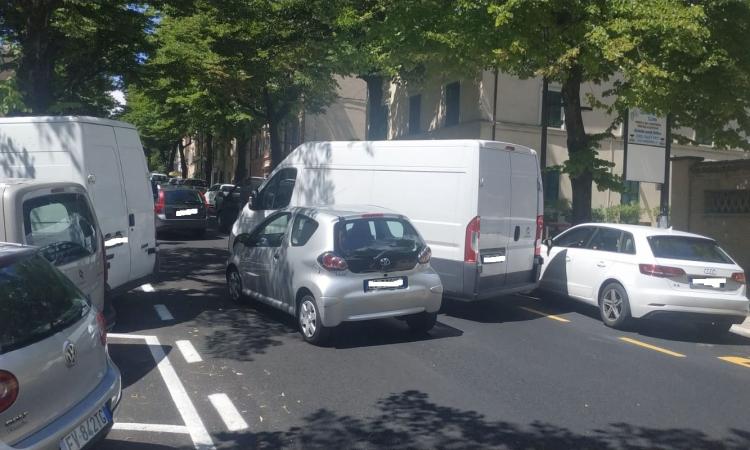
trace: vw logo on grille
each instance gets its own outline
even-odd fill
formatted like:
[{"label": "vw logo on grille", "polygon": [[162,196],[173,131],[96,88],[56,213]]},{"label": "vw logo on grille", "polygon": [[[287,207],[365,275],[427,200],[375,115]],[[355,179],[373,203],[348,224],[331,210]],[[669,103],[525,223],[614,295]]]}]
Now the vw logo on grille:
[{"label": "vw logo on grille", "polygon": [[385,257],[379,260],[381,267],[386,267],[391,265],[391,262],[389,258],[385,258]]},{"label": "vw logo on grille", "polygon": [[65,361],[67,367],[72,367],[76,364],[76,360],[77,356],[75,347],[70,341],[66,341],[64,345],[64,349],[63,353]]}]

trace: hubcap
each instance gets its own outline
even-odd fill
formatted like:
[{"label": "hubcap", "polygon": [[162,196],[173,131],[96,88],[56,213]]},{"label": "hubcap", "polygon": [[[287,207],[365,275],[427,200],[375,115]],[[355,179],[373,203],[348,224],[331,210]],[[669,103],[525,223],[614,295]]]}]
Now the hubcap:
[{"label": "hubcap", "polygon": [[299,316],[300,327],[302,331],[307,338],[311,338],[315,333],[317,324],[316,321],[317,320],[315,306],[311,300],[304,300],[301,305]]},{"label": "hubcap", "polygon": [[612,321],[616,321],[620,317],[622,313],[623,303],[623,299],[619,292],[615,289],[609,289],[605,294],[602,303],[604,314],[607,319]]},{"label": "hubcap", "polygon": [[241,295],[241,283],[238,272],[232,271],[229,277],[229,290],[231,298],[235,300],[239,299]]}]

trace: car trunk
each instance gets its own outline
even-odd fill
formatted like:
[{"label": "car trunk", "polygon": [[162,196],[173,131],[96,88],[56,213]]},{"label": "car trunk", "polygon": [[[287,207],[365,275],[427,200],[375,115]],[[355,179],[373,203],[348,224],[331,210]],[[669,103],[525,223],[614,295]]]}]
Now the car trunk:
[{"label": "car trunk", "polygon": [[173,191],[165,191],[165,218],[171,220],[187,220],[202,219],[206,217],[206,210],[205,205],[197,191],[181,190],[175,190]]},{"label": "car trunk", "polygon": [[407,222],[399,218],[378,217],[349,220],[339,222],[334,230],[337,235],[336,252],[346,260],[349,270],[354,273],[371,273],[376,272],[387,273],[411,270],[417,265],[419,252],[426,246],[411,225]]}]

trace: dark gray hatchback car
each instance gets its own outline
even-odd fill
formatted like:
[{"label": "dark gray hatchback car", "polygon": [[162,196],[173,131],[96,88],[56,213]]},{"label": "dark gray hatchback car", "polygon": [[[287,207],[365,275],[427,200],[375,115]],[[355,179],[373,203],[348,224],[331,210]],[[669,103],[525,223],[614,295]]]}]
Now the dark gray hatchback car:
[{"label": "dark gray hatchback car", "polygon": [[200,191],[185,187],[177,187],[165,186],[158,191],[155,203],[155,216],[157,232],[173,230],[186,230],[193,231],[196,235],[201,236],[205,233],[208,226],[208,208],[204,196]]}]

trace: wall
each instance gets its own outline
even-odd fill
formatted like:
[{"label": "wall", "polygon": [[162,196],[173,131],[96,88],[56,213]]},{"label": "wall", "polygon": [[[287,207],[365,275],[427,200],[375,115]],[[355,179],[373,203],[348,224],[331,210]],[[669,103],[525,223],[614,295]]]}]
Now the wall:
[{"label": "wall", "polygon": [[[741,160],[710,162],[703,161],[699,158],[680,158],[673,162],[673,179],[687,185],[680,189],[672,189],[672,208],[680,207],[678,214],[672,213],[672,225],[676,229],[697,233],[716,239],[744,269],[746,273],[750,271],[750,241],[747,237],[747,232],[750,228],[750,160]],[[741,192],[746,200],[743,204],[734,203],[734,209],[723,202],[718,211],[712,211],[713,203],[706,195],[706,191],[718,191]]]},{"label": "wall", "polygon": [[359,140],[364,140],[366,133],[366,116],[367,94],[366,83],[362,79],[351,77],[336,77],[339,87],[337,91],[337,100],[326,108],[321,114],[306,114],[304,118],[303,141]]}]

